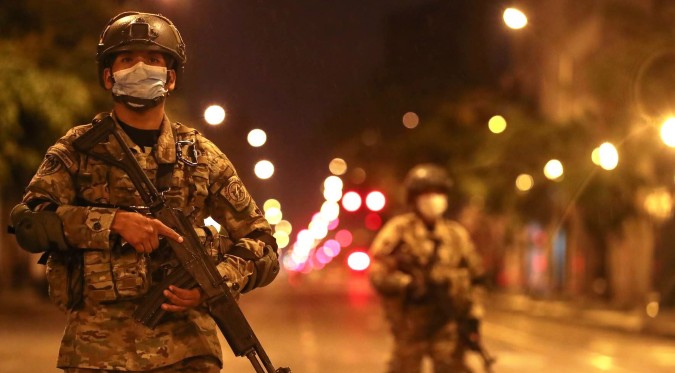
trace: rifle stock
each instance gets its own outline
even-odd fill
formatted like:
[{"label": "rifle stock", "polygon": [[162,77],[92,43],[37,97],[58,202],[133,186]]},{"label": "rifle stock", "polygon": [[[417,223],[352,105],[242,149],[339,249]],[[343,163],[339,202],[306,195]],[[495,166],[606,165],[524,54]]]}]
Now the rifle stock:
[{"label": "rifle stock", "polygon": [[[149,179],[116,129],[115,123],[110,115],[95,118],[93,127],[74,141],[73,146],[79,151],[100,159],[122,169],[127,173],[149,210],[151,215],[173,229],[183,237],[182,244],[172,240],[167,240],[180,265],[169,275],[169,279],[155,286],[133,315],[135,319],[149,327],[156,326],[165,312],[160,308],[164,300],[161,292],[169,285],[168,281],[177,281],[173,285],[183,287],[193,287],[197,285],[204,291],[209,314],[214,320],[236,356],[247,356],[257,373],[290,373],[290,368],[281,368],[275,369],[232,294],[224,278],[220,275],[214,263],[202,247],[198,237],[191,223],[183,213],[171,208]],[[124,157],[116,159],[109,154],[92,151],[93,146],[108,138],[112,135],[121,148]]]}]

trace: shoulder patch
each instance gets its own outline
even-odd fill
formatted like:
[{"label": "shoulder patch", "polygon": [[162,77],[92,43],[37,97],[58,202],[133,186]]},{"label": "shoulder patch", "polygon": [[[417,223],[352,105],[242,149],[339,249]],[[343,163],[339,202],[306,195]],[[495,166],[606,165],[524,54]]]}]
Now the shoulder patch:
[{"label": "shoulder patch", "polygon": [[56,156],[63,164],[66,168],[70,169],[74,166],[74,162],[70,157],[68,153],[65,148],[61,145],[61,147],[58,143],[57,145],[53,146],[48,150],[48,154],[50,154]]},{"label": "shoulder patch", "polygon": [[221,189],[221,193],[234,208],[239,212],[245,209],[249,205],[251,201],[251,197],[239,177],[235,175],[230,178],[227,185]]},{"label": "shoulder patch", "polygon": [[55,173],[61,169],[63,165],[57,156],[53,154],[47,154],[43,160],[37,171],[37,175],[42,177],[50,175]]}]

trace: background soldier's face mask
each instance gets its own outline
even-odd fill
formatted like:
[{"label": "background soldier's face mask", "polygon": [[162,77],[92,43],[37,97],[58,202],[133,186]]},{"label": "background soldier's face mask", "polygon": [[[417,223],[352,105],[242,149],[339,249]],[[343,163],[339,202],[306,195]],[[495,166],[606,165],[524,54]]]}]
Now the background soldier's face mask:
[{"label": "background soldier's face mask", "polygon": [[145,65],[147,64],[140,62],[129,68],[117,71],[113,73],[114,81],[112,91],[114,98],[121,101],[134,110],[143,110],[157,105],[165,97],[168,92],[166,87],[167,71],[167,67]]},{"label": "background soldier's face mask", "polygon": [[437,193],[426,193],[417,197],[416,206],[419,213],[427,220],[434,221],[440,218],[445,212],[447,210],[448,204],[447,196],[445,194]]}]

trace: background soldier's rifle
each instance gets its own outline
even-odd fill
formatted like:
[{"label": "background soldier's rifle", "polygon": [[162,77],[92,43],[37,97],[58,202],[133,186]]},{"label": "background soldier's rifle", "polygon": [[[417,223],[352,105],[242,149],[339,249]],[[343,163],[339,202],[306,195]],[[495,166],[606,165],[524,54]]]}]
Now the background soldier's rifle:
[{"label": "background soldier's rifle", "polygon": [[[182,243],[167,239],[172,250],[181,265],[168,276],[175,286],[184,287],[199,286],[205,295],[209,314],[215,321],[236,356],[247,356],[257,373],[290,373],[290,368],[281,368],[275,369],[234,298],[224,278],[220,274],[210,257],[201,246],[199,239],[192,225],[183,213],[168,206],[164,198],[149,179],[116,129],[115,122],[109,114],[97,116],[93,122],[93,127],[74,141],[73,146],[79,151],[118,167],[127,173],[153,217],[173,229],[183,237]],[[159,322],[163,313],[160,307],[165,298],[158,296],[166,287],[158,288],[167,284],[166,280],[151,291],[144,304],[141,304],[134,314],[135,318],[146,326],[153,327]],[[103,141],[108,141],[111,135],[121,148],[123,157],[117,159],[107,152],[96,152],[92,149]]]},{"label": "background soldier's rifle", "polygon": [[492,366],[496,362],[496,358],[489,353],[481,343],[480,338],[475,339],[471,338],[475,328],[471,326],[472,321],[467,319],[458,319],[458,331],[460,338],[468,349],[479,354],[483,362],[484,370],[487,373],[493,373]]}]

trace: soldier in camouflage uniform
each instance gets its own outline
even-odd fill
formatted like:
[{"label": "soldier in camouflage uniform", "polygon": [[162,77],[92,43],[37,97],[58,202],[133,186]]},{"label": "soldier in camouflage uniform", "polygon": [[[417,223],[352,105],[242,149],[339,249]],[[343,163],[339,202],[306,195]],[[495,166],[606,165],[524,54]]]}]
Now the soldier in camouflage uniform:
[{"label": "soldier in camouflage uniform", "polygon": [[[121,169],[76,151],[72,142],[91,128],[92,124],[76,126],[49,148],[43,162],[28,186],[22,203],[13,209],[12,218],[20,245],[31,252],[45,251],[51,299],[68,313],[57,366],[67,372],[149,371],[158,372],[219,372],[223,362],[215,324],[201,304],[203,296],[200,288],[186,289],[171,286],[163,292],[167,300],[161,307],[169,313],[154,331],[135,321],[131,315],[150,287],[162,280],[169,258],[164,240],[182,241],[182,237],[159,221],[129,208],[142,205],[143,201],[128,176]],[[173,23],[161,15],[126,11],[111,20],[101,35],[97,56],[100,84],[112,93],[114,102],[111,114],[122,137],[149,178],[162,190],[169,206],[182,210],[192,222],[205,247],[217,263],[218,269],[236,294],[267,285],[278,273],[277,247],[269,225],[242,183],[230,161],[216,146],[193,128],[169,120],[164,111],[165,97],[173,88],[186,60],[184,43]],[[101,142],[97,147],[118,159],[122,151],[116,142]],[[209,215],[222,226],[220,231],[203,223]]]},{"label": "soldier in camouflage uniform", "polygon": [[467,347],[460,337],[460,328],[468,327],[467,336],[476,339],[478,335],[478,325],[483,313],[480,286],[476,286],[483,275],[481,261],[466,230],[458,223],[443,217],[447,207],[447,196],[450,186],[450,180],[443,168],[429,164],[421,164],[412,169],[405,180],[408,201],[413,211],[395,217],[388,221],[375,238],[370,249],[373,262],[369,274],[372,285],[380,296],[394,339],[394,347],[387,372],[415,373],[420,372],[423,357],[431,358],[436,373],[470,372],[464,361],[464,355]]}]

